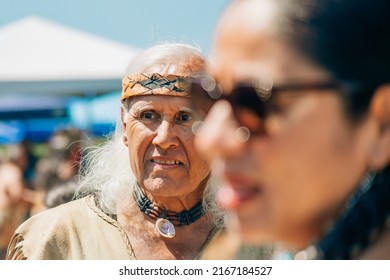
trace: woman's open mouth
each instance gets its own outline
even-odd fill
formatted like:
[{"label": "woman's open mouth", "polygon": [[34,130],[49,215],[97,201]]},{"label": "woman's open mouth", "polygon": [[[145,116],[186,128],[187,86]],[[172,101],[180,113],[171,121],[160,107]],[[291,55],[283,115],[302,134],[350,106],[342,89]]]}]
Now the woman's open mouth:
[{"label": "woman's open mouth", "polygon": [[252,182],[245,182],[248,180],[242,180],[235,178],[228,177],[226,185],[222,187],[219,191],[218,196],[218,201],[223,207],[228,208],[239,208],[259,198],[263,195],[263,188],[259,185]]}]

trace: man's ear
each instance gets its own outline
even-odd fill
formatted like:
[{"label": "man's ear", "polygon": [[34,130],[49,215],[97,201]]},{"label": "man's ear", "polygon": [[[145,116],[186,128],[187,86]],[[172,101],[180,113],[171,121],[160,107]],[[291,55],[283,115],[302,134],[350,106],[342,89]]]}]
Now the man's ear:
[{"label": "man's ear", "polygon": [[129,146],[127,145],[129,144],[127,135],[126,130],[127,124],[126,115],[128,114],[126,114],[124,106],[122,104],[121,109],[121,119],[122,123],[123,139],[123,144],[124,142],[125,146]]},{"label": "man's ear", "polygon": [[377,140],[372,152],[371,157],[371,170],[380,170],[387,166],[390,162],[390,84],[386,84],[378,88],[375,93],[372,100],[370,107],[370,113],[371,115],[378,125],[378,135]]}]

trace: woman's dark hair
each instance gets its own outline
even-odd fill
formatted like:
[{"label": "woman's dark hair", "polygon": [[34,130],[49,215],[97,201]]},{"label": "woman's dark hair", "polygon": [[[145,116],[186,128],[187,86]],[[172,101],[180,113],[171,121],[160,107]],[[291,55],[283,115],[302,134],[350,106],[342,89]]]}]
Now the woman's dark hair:
[{"label": "woman's dark hair", "polygon": [[300,53],[308,57],[329,71],[337,80],[351,82],[362,86],[359,90],[346,98],[353,117],[357,117],[366,111],[375,88],[379,85],[390,81],[390,0],[280,0],[281,20],[278,24],[280,35],[297,48]]}]

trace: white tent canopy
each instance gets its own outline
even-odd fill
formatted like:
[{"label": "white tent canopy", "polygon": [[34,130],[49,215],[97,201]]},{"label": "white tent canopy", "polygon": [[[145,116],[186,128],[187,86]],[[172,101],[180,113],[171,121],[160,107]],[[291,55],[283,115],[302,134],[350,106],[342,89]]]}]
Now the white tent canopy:
[{"label": "white tent canopy", "polygon": [[63,26],[35,16],[31,16],[10,24],[0,27],[0,95],[30,94],[57,95],[70,95],[97,94],[116,90],[120,90],[122,77],[129,62],[137,51],[135,48],[105,39]]}]

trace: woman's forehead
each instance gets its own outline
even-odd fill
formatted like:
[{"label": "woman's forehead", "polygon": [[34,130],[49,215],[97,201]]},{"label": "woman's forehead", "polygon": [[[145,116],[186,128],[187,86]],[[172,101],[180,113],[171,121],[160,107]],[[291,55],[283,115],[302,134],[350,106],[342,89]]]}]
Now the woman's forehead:
[{"label": "woman's forehead", "polygon": [[[279,11],[279,6],[271,0],[257,1],[258,0],[238,1],[225,14],[218,27],[210,71],[223,85],[225,90],[231,89],[237,81],[248,78],[254,78],[265,75],[271,77],[275,84],[286,83],[290,81],[315,80],[323,80],[331,77],[330,73],[325,68],[321,67],[293,44],[284,38],[284,34],[280,27],[281,23],[277,18]],[[254,16],[255,12],[259,16]]]},{"label": "woman's forehead", "polygon": [[250,33],[246,34],[242,33],[241,36],[246,36],[246,39],[238,40],[232,37],[224,39],[223,44],[217,44],[217,53],[210,68],[211,74],[215,76],[219,82],[223,83],[225,87],[230,88],[238,81],[249,78],[253,78],[270,77],[277,84],[285,83],[291,81],[320,80],[329,78],[330,74],[323,68],[318,66],[312,61],[299,53],[293,48],[282,41],[266,32],[260,33],[258,38],[253,38]]}]

